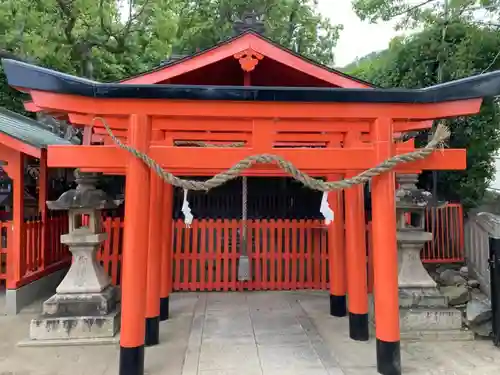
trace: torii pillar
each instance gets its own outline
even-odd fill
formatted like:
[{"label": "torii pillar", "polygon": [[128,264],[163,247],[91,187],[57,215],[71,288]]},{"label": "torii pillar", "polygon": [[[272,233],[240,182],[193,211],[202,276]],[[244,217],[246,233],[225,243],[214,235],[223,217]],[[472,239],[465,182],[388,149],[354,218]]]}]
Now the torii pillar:
[{"label": "torii pillar", "polygon": [[[125,214],[123,252],[122,290],[126,291],[122,296],[122,315],[121,326],[119,375],[144,375],[144,354],[145,332],[147,273],[148,264],[147,259],[148,252],[143,249],[148,249],[149,223],[150,169],[139,159],[129,154],[126,173],[125,204]],[[128,144],[141,152],[147,152],[149,147],[151,135],[151,118],[146,115],[131,114],[128,135]]]},{"label": "torii pillar", "polygon": [[[364,185],[357,185],[345,190],[345,231],[346,265],[347,291],[348,299],[349,323],[349,335],[351,339],[358,341],[369,341],[368,308],[367,267],[366,244],[366,230],[364,210]],[[361,132],[348,132],[345,139],[344,147],[361,147]],[[354,171],[348,171],[345,176],[348,178],[354,177],[357,173]]]},{"label": "torii pillar", "polygon": [[[395,173],[390,171],[373,178],[372,183],[372,219],[374,287],[377,369],[381,375],[401,375],[401,370],[398,281],[398,260],[396,230],[395,183]],[[394,150],[393,139],[393,122],[391,118],[378,118],[372,126],[371,135],[376,152],[376,157],[379,162],[389,159],[393,154]]]}]

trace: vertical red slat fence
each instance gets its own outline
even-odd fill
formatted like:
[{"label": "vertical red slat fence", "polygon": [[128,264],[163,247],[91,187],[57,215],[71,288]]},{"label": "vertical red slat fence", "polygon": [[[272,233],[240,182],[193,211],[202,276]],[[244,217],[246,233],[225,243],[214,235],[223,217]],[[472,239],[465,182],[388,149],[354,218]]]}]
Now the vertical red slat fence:
[{"label": "vertical red slat fence", "polygon": [[424,263],[447,263],[460,262],[464,261],[464,241],[463,218],[463,207],[459,204],[450,204],[439,207],[427,207],[425,220],[426,226],[426,230],[434,234],[432,241],[426,243],[421,255]]},{"label": "vertical red slat fence", "polygon": [[[203,219],[195,220],[190,228],[186,228],[182,220],[176,220],[173,224],[173,288],[177,291],[212,291],[265,290],[328,289],[328,234],[320,220],[248,220],[247,225],[247,248],[251,270],[251,279],[247,282],[238,282],[237,269],[242,229],[241,220]],[[428,225],[427,230],[434,231],[434,240],[426,245],[422,252],[422,258],[424,262],[446,263],[463,261],[463,231],[462,210],[460,205],[450,204],[442,207],[428,208],[426,212]],[[97,257],[115,284],[119,284],[121,264],[121,243],[123,236],[123,223],[120,218],[107,218],[104,222],[104,228],[109,237],[98,252]],[[367,246],[368,284],[371,289],[373,277],[371,267],[371,225],[367,224]]]},{"label": "vertical red slat fence", "polygon": [[[24,223],[24,250],[21,254],[21,279],[18,284],[18,286],[24,285],[48,274],[68,266],[71,260],[71,255],[66,245],[63,245],[60,240],[61,235],[68,232],[68,216],[64,214],[53,217],[48,217],[45,224],[41,220],[29,220]],[[47,226],[45,244],[43,242],[43,233],[45,225]]]},{"label": "vertical red slat fence", "polygon": [[[60,215],[55,217],[49,217],[45,223],[40,220],[28,220],[23,223],[22,239],[23,247],[20,254],[21,264],[21,276],[20,280],[14,280],[14,284],[18,287],[25,285],[42,277],[53,272],[68,266],[71,260],[71,255],[66,246],[60,243],[60,236],[68,232],[68,220],[67,215]],[[11,248],[12,240],[12,221],[0,222],[1,239],[0,254],[0,281],[6,281],[7,277],[7,268],[9,265],[9,253],[14,250]],[[46,229],[46,237],[43,242],[43,233]]]},{"label": "vertical red slat fence", "polygon": [[11,222],[0,222],[0,233],[1,237],[0,248],[0,282],[5,282],[7,278],[7,271],[8,251],[8,247],[10,243],[8,240],[8,233],[12,231],[12,227]]}]

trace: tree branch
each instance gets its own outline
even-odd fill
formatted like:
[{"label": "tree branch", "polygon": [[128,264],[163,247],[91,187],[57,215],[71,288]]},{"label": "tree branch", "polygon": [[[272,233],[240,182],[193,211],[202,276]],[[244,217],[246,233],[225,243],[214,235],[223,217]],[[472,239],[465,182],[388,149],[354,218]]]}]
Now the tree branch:
[{"label": "tree branch", "polygon": [[123,29],[119,33],[119,35],[115,36],[116,40],[117,40],[119,45],[123,48],[125,41],[126,37],[133,31],[131,27],[134,22],[135,21],[140,18],[146,9],[150,2],[150,0],[145,0],[143,4],[139,10],[132,16],[133,8],[133,2],[134,1],[130,0],[129,17]]},{"label": "tree branch", "polygon": [[496,62],[497,60],[500,56],[500,50],[496,55],[492,61],[481,73],[482,74],[486,73]]},{"label": "tree branch", "polygon": [[72,0],[57,0],[57,3],[63,15],[67,18],[67,22],[63,30],[67,40],[70,43],[74,43],[74,38],[72,32],[75,26],[76,22],[76,16],[73,12],[71,8]]},{"label": "tree branch", "polygon": [[289,46],[291,46],[293,38],[294,33],[296,28],[295,21],[296,16],[298,11],[299,5],[297,1],[295,1],[292,9],[290,13],[288,23],[289,23],[288,32],[288,42]]},{"label": "tree branch", "polygon": [[112,31],[107,27],[104,21],[104,13],[105,15],[104,8],[104,0],[100,0],[99,5],[99,11],[100,25],[103,32],[107,32],[106,33],[108,37],[108,41],[112,34]]},{"label": "tree branch", "polygon": [[409,8],[405,10],[395,14],[391,16],[391,18],[395,18],[413,11],[432,2],[437,1],[435,0],[425,0],[423,2],[410,7]]}]

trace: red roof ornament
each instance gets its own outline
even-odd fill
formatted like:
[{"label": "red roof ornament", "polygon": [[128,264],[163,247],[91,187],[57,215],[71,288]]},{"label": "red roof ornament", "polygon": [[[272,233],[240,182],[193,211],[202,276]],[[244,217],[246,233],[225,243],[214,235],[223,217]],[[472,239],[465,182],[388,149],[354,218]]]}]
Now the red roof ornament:
[{"label": "red roof ornament", "polygon": [[234,55],[234,58],[238,59],[242,69],[246,72],[249,72],[254,70],[260,60],[262,60],[264,56],[260,54],[249,48]]}]

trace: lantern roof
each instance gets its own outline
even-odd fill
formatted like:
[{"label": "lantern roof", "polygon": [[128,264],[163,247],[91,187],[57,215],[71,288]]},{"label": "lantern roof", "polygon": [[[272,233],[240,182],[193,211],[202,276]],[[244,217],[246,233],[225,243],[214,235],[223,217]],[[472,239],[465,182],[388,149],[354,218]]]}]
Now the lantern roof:
[{"label": "lantern roof", "polygon": [[100,174],[96,173],[80,173],[77,168],[75,171],[75,178],[77,185],[76,189],[72,189],[65,192],[55,201],[47,201],[47,205],[50,210],[67,210],[82,209],[95,210],[116,209],[121,202],[114,200],[110,197],[102,190],[96,188],[95,186],[99,179]]}]

